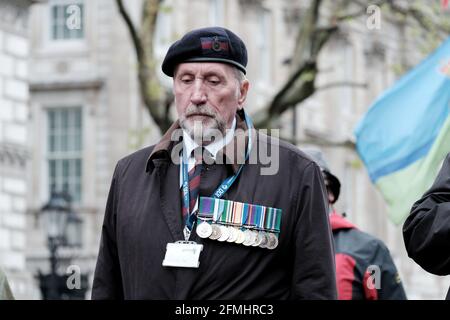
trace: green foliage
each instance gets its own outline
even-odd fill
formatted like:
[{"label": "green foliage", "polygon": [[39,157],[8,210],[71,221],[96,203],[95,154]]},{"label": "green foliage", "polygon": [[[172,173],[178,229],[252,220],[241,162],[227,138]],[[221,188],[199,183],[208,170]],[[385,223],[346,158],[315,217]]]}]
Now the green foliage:
[{"label": "green foliage", "polygon": [[351,168],[356,169],[358,170],[363,168],[364,167],[362,161],[358,158],[353,159],[350,163],[349,162]]},{"label": "green foliage", "polygon": [[160,5],[159,10],[160,13],[169,14],[173,12],[173,7],[171,5],[163,4],[164,5]]}]

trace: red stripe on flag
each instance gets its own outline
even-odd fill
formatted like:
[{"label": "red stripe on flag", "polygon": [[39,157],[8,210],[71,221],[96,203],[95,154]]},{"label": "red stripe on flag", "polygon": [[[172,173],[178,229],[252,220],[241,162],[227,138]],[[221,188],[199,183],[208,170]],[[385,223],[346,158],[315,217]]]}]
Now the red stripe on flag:
[{"label": "red stripe on flag", "polygon": [[442,9],[446,9],[447,8],[449,4],[449,0],[441,0],[441,3]]}]

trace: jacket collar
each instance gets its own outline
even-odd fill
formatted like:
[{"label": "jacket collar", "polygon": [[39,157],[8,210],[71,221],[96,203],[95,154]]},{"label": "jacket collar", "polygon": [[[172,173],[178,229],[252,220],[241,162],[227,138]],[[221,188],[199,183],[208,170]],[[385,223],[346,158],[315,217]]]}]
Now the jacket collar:
[{"label": "jacket collar", "polygon": [[[166,160],[164,161],[170,160],[170,152],[174,145],[175,141],[172,140],[172,135],[178,130],[182,130],[177,119],[169,128],[166,133],[165,133],[157,144],[156,144],[146,162],[146,166],[145,171],[148,172],[153,170],[155,165],[154,164],[155,160],[159,159]],[[182,138],[182,136],[179,136],[178,143]]]},{"label": "jacket collar", "polygon": [[[245,152],[248,145],[248,128],[245,121],[245,115],[242,109],[236,113],[236,127],[232,141],[217,152],[216,159],[223,159],[223,163],[231,165],[232,169],[235,174],[238,170],[241,163],[244,163],[245,159]],[[176,120],[155,146],[146,163],[146,172],[152,171],[155,164],[155,160],[161,159],[165,161],[170,161],[170,155],[173,148],[176,143],[180,143],[182,139],[182,135],[179,135],[178,141],[173,141],[172,136],[176,130],[182,130],[178,120]],[[252,137],[255,141],[257,131],[252,128]]]}]

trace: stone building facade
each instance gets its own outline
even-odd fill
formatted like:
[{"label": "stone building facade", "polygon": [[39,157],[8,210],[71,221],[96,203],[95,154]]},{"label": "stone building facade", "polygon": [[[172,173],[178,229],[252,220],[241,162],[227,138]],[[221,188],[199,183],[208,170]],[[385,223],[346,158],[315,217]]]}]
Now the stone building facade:
[{"label": "stone building facade", "polygon": [[0,1],[0,8],[0,268],[4,269],[16,297],[25,298],[33,295],[32,279],[26,268],[26,198],[28,190],[27,179],[27,167],[29,163],[28,132],[29,97],[28,82],[28,59],[29,55],[28,26],[28,12],[31,1]]},{"label": "stone building facade", "polygon": [[[60,256],[73,258],[71,262],[80,266],[81,271],[92,275],[94,269],[104,209],[110,181],[117,160],[136,149],[157,142],[159,133],[142,104],[138,88],[135,55],[128,32],[113,0],[46,0],[33,5],[30,23],[30,50],[31,56],[29,72],[30,99],[29,138],[30,153],[28,182],[21,190],[27,188],[27,211],[35,214],[27,215],[26,266],[31,275],[39,270],[48,268],[48,254],[38,213],[40,208],[48,199],[51,190],[66,188],[74,195],[74,210],[82,217],[84,224],[82,248],[74,251],[63,250]],[[406,57],[400,45],[406,37],[396,25],[384,24],[380,30],[368,30],[363,18],[346,25],[336,37],[327,44],[320,57],[321,74],[318,80],[318,86],[350,79],[361,86],[340,86],[320,91],[296,108],[296,112],[288,111],[282,118],[282,136],[295,139],[300,147],[316,139],[344,141],[352,138],[352,131],[356,123],[376,96],[397,79],[391,67]],[[270,0],[164,0],[157,24],[155,55],[161,61],[169,45],[189,29],[220,24],[237,32],[247,44],[249,53],[248,77],[252,84],[246,106],[250,114],[258,112],[279,89],[289,74],[289,66],[286,62],[291,58],[298,24],[307,5],[306,1]],[[322,147],[330,166],[343,181],[343,191],[338,206],[359,227],[383,239],[391,250],[410,298],[442,299],[449,281],[428,274],[406,257],[400,227],[392,225],[387,219],[383,201],[368,179],[367,175],[354,150],[337,145]],[[135,24],[140,18],[140,0],[124,1]],[[69,6],[75,6],[81,20],[71,22],[75,28],[69,28],[66,22],[72,18]],[[170,87],[171,80],[160,74],[162,83]],[[9,120],[14,114],[7,114]]]}]

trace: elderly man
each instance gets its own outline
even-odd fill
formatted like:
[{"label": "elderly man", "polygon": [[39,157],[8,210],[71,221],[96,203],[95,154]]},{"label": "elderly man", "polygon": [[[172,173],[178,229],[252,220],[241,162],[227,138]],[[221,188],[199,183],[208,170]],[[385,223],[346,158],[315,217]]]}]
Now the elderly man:
[{"label": "elderly man", "polygon": [[[120,160],[116,166],[107,203],[92,295],[93,299],[336,299],[335,272],[330,228],[327,213],[326,191],[319,167],[294,146],[257,132],[243,109],[250,83],[245,78],[247,59],[246,47],[238,36],[225,28],[204,28],[191,31],[170,47],[162,65],[163,72],[173,79],[173,89],[178,119],[155,146],[148,147]],[[258,156],[273,149],[277,159],[270,159],[279,163],[276,172],[264,174],[263,165]]]}]

